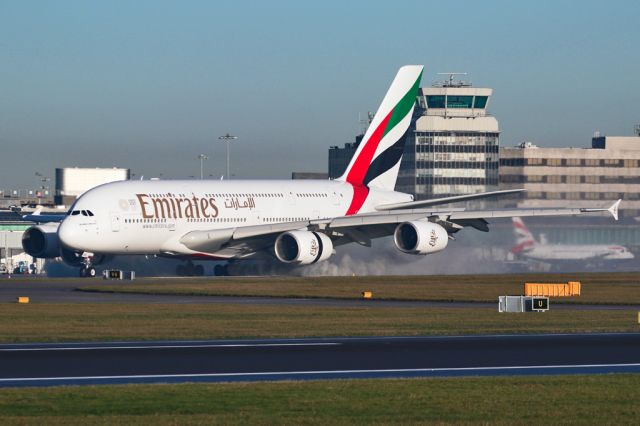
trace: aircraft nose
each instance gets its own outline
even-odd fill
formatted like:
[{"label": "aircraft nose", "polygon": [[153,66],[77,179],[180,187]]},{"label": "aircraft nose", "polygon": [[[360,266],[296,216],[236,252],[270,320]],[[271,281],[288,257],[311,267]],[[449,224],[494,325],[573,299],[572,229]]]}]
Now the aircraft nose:
[{"label": "aircraft nose", "polygon": [[74,224],[69,222],[66,218],[60,225],[58,229],[58,237],[61,243],[68,248],[77,248],[78,240],[78,233],[77,226]]}]

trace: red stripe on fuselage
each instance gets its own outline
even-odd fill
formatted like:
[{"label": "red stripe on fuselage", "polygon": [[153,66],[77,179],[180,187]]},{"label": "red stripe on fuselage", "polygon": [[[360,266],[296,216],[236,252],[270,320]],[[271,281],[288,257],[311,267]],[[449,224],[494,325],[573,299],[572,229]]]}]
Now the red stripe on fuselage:
[{"label": "red stripe on fuselage", "polygon": [[353,190],[353,196],[349,207],[346,213],[347,216],[351,215],[356,214],[365,202],[369,192],[369,190],[366,186],[362,185],[357,186],[352,184]]}]

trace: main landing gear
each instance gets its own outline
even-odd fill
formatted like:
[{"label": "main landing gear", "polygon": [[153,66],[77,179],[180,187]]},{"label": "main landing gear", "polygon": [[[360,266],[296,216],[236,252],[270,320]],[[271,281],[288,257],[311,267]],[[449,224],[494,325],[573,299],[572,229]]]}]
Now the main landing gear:
[{"label": "main landing gear", "polygon": [[204,267],[201,265],[195,265],[189,260],[186,264],[181,264],[176,267],[176,275],[181,276],[204,276]]},{"label": "main landing gear", "polygon": [[229,274],[229,264],[216,264],[214,268],[214,275],[217,276],[228,276]]}]

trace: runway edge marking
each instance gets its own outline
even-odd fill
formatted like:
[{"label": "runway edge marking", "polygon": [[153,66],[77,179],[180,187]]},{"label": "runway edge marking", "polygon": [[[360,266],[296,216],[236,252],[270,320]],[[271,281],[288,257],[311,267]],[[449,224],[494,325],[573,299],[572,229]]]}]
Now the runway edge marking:
[{"label": "runway edge marking", "polygon": [[592,364],[560,365],[514,366],[472,367],[436,368],[399,369],[361,370],[329,370],[307,371],[254,372],[240,373],[207,373],[175,374],[141,375],[86,376],[19,378],[0,378],[0,383],[9,382],[65,381],[109,380],[128,379],[137,379],[141,380],[148,379],[192,378],[239,377],[261,376],[322,375],[351,374],[371,374],[376,373],[380,374],[391,373],[426,373],[492,371],[529,370],[540,369],[540,370],[567,369],[610,368],[640,368],[640,363],[625,363],[621,364]]}]

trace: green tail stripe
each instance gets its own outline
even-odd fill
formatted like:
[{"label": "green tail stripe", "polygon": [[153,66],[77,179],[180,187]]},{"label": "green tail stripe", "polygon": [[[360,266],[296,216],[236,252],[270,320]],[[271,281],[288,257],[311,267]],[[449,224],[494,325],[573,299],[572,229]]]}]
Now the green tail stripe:
[{"label": "green tail stripe", "polygon": [[384,134],[385,136],[392,129],[408,114],[415,103],[418,89],[421,80],[422,72],[421,72],[416,81],[412,87],[404,96],[394,108],[390,119],[386,127]]}]

